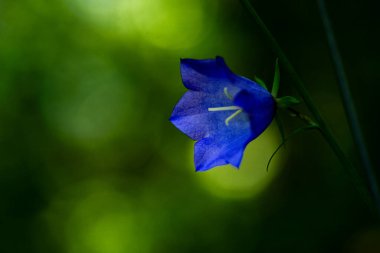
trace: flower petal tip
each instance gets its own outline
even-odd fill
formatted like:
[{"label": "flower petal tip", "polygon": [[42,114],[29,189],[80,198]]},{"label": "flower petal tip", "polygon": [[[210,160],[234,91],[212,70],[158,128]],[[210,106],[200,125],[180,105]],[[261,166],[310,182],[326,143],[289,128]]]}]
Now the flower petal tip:
[{"label": "flower petal tip", "polygon": [[238,170],[240,170],[240,163],[239,165],[230,163],[226,163],[222,165],[218,165],[210,167],[201,167],[203,166],[197,167],[196,165],[195,172],[205,172],[212,169],[227,165],[230,165],[233,169],[237,171]]}]

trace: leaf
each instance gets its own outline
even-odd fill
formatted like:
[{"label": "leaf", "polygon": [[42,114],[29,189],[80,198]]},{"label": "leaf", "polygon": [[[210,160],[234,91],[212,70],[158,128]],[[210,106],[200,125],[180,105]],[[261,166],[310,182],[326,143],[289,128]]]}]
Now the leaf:
[{"label": "leaf", "polygon": [[272,91],[271,93],[273,97],[277,97],[278,93],[280,80],[280,75],[279,66],[278,57],[276,60],[275,67],[275,71],[273,83],[272,87]]}]

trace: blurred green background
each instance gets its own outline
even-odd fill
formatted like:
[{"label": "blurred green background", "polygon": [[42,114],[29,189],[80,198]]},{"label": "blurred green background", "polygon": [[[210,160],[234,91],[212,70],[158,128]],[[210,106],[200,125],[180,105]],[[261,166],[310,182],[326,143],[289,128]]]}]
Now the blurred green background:
[{"label": "blurred green background", "polygon": [[[204,173],[195,173],[192,158],[193,142],[171,125],[168,119],[175,104],[185,91],[179,73],[179,58],[213,58],[220,54],[236,73],[251,78],[257,75],[268,81],[272,79],[275,57],[262,34],[238,1],[225,0],[0,0],[0,252],[124,253],[175,252],[380,252],[380,231],[371,212],[352,186],[349,179],[324,141],[317,133],[307,133],[294,139],[275,158],[268,173],[265,169],[269,157],[280,142],[280,136],[274,124],[247,148],[240,171],[226,165]],[[276,1],[252,0],[255,6],[296,67],[345,150],[356,161],[355,151],[348,130],[315,1]],[[329,10],[375,167],[380,165],[377,153],[380,126],[377,109],[380,74],[379,67],[378,4],[374,1],[328,0]],[[287,75],[282,73],[281,95],[295,95]],[[299,123],[282,114],[288,132]]]}]

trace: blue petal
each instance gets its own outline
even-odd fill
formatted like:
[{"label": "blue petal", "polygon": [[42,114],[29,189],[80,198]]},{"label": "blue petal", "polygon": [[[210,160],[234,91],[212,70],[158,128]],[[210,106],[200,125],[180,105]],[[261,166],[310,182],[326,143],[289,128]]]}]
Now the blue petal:
[{"label": "blue petal", "polygon": [[196,171],[205,171],[217,166],[228,164],[230,164],[238,168],[239,168],[243,155],[244,150],[246,146],[252,139],[249,131],[244,132],[239,135],[231,136],[227,136],[223,138],[217,138],[221,136],[205,138],[197,142],[195,145],[194,159],[196,167]]},{"label": "blue petal", "polygon": [[211,93],[230,84],[232,81],[230,77],[232,73],[227,66],[224,61],[222,57],[216,57],[216,59],[199,60],[189,59],[181,59],[181,66],[180,68],[181,72],[182,80],[186,88],[190,90]]},{"label": "blue petal", "polygon": [[[225,119],[233,113],[233,111],[229,111],[211,112],[207,110],[209,108],[229,106],[234,105],[232,101],[228,99],[222,90],[220,90],[214,94],[210,94],[202,92],[189,91],[185,93],[175,107],[169,120],[180,130],[194,140],[199,140],[203,138],[217,134],[221,135],[225,134],[218,131],[226,131]],[[247,115],[244,117],[241,115],[237,115],[230,123],[227,129],[229,131],[237,131],[240,126],[244,121],[249,123],[249,119]]]},{"label": "blue petal", "polygon": [[181,99],[176,106],[170,119],[175,126],[191,138],[198,141],[195,145],[194,158],[197,171],[204,171],[216,166],[227,164],[231,164],[236,167],[239,167],[243,154],[246,145],[254,138],[251,127],[250,118],[248,114],[244,112],[240,113],[231,120],[227,127],[225,120],[235,111],[224,111],[210,112],[207,108],[216,107],[230,106],[232,101],[227,99],[224,93],[210,94],[202,92],[188,91]]},{"label": "blue petal", "polygon": [[274,117],[276,109],[276,105],[274,100],[272,96],[269,92],[264,89],[261,90],[263,91],[251,92],[244,90],[240,92],[236,95],[234,99],[234,103],[238,106],[242,107],[245,112],[249,114],[253,134],[255,138],[263,132],[269,125],[272,121]]},{"label": "blue petal", "polygon": [[231,93],[235,93],[239,90],[244,89],[253,92],[257,90],[265,90],[258,84],[246,78],[234,74],[228,67],[222,57],[217,57],[214,59],[199,60],[191,59],[181,59],[181,65],[180,69],[183,83],[189,90],[206,92],[207,93],[213,93],[227,86]]}]

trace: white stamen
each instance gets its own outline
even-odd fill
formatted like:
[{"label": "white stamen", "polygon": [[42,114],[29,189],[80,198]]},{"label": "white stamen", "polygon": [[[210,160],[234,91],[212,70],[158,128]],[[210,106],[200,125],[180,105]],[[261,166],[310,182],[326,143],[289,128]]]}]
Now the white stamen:
[{"label": "white stamen", "polygon": [[208,111],[224,111],[237,110],[241,110],[241,108],[237,106],[226,106],[224,107],[220,107],[208,108]]},{"label": "white stamen", "polygon": [[[208,108],[208,111],[212,112],[223,111],[235,111],[235,112],[225,119],[225,122],[226,126],[229,126],[229,122],[235,117],[243,111],[241,107],[237,106],[226,106],[224,107],[220,107]],[[226,87],[224,87],[224,93],[229,100],[233,100],[233,99],[232,95],[228,92],[228,88]]]},{"label": "white stamen", "polygon": [[233,119],[235,117],[240,113],[242,112],[242,109],[240,109],[238,110],[231,115],[227,118],[226,117],[225,123],[227,127],[229,125],[229,121]]},{"label": "white stamen", "polygon": [[228,88],[226,87],[224,87],[224,93],[229,100],[233,100],[233,99],[232,95],[228,92]]}]

